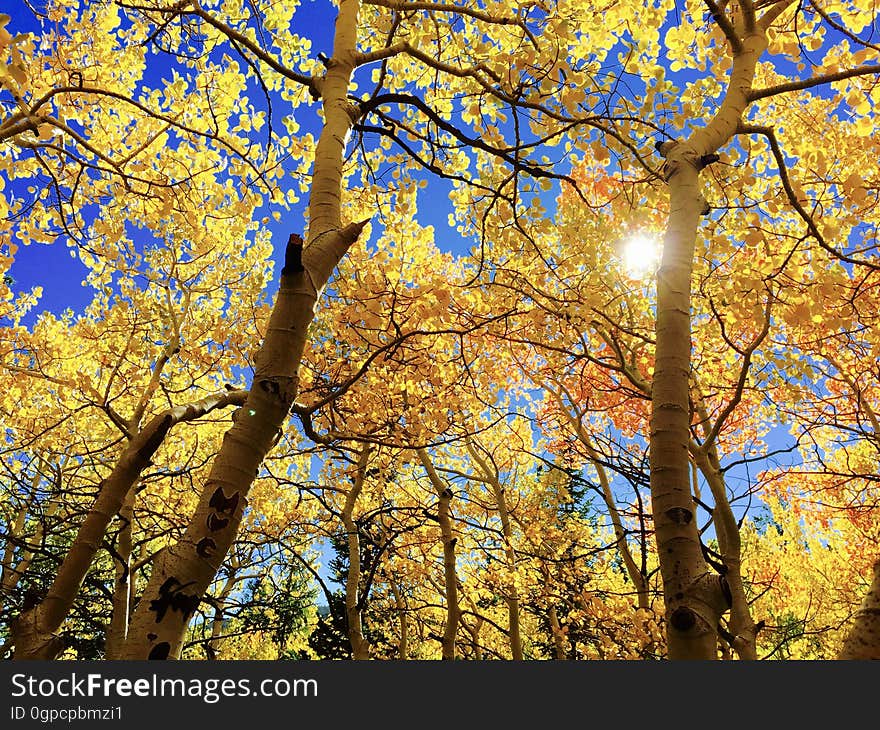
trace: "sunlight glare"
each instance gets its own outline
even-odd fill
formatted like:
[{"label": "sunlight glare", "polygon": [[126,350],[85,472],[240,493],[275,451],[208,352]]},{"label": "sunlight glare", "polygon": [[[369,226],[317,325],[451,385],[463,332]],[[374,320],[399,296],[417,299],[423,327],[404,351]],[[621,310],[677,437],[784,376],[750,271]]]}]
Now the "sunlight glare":
[{"label": "sunlight glare", "polygon": [[654,274],[660,262],[661,243],[656,239],[644,234],[637,234],[624,242],[622,249],[622,265],[628,276],[635,279],[640,279]]}]

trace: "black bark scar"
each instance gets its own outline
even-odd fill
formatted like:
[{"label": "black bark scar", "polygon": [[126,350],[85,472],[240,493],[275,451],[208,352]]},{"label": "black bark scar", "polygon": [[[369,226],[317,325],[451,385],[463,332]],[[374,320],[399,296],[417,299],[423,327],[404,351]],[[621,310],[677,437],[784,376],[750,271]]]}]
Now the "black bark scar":
[{"label": "black bark scar", "polygon": [[680,631],[688,631],[696,625],[696,617],[693,611],[685,607],[678,607],[672,614],[670,618],[670,622],[674,628]]},{"label": "black bark scar", "polygon": [[177,611],[182,613],[184,620],[188,619],[190,615],[194,613],[200,602],[200,597],[195,594],[187,594],[182,591],[194,583],[181,584],[175,577],[169,577],[159,589],[159,598],[150,602],[150,610],[156,612],[156,623],[160,623],[164,618],[168,610]]},{"label": "black bark scar", "polygon": [[170,642],[162,642],[153,647],[149,654],[148,660],[166,660],[170,653]]},{"label": "black bark scar", "polygon": [[666,510],[665,514],[673,523],[684,525],[689,524],[693,518],[693,514],[690,510],[680,507],[674,507]]},{"label": "black bark scar", "polygon": [[234,514],[239,502],[239,494],[236,490],[231,497],[227,497],[223,491],[222,487],[218,487],[213,494],[209,502],[209,507],[213,508],[218,514]]},{"label": "black bark scar", "polygon": [[172,425],[172,415],[165,415],[157,425],[154,431],[137,452],[142,459],[149,461],[164,439]]},{"label": "black bark scar", "polygon": [[280,388],[278,383],[272,380],[261,380],[259,384],[263,391],[273,396],[278,396],[280,393]]},{"label": "black bark scar", "polygon": [[296,274],[305,270],[302,263],[303,241],[302,237],[295,233],[291,233],[289,237],[285,251],[285,260],[284,265],[281,271],[281,276]]},{"label": "black bark scar", "polygon": [[208,529],[214,532],[221,530],[229,524],[230,520],[227,518],[222,518],[212,512],[207,519],[207,523]]},{"label": "black bark scar", "polygon": [[[215,541],[209,537],[204,537],[196,544],[196,551],[199,556],[203,558],[210,558],[217,546]],[[215,515],[211,515],[212,518]]]}]

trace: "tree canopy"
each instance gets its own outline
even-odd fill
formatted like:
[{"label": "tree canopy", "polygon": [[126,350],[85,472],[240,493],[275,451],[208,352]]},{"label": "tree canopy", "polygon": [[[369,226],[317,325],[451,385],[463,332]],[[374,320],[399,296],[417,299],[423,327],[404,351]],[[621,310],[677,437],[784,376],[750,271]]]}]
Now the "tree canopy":
[{"label": "tree canopy", "polygon": [[594,0],[351,0],[273,3],[260,0],[44,0],[0,15],[0,510],[0,645],[10,658],[203,659],[880,659],[880,428],[880,256],[880,141],[874,129],[880,92],[880,18],[865,0],[600,1]]}]

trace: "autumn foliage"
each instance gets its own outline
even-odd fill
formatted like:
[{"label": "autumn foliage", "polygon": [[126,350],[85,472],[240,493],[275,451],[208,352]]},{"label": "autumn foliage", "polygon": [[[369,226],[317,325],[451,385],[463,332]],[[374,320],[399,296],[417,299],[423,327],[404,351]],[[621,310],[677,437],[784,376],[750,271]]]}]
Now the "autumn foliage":
[{"label": "autumn foliage", "polygon": [[[37,13],[22,4],[0,17],[0,634],[5,657],[51,659],[799,659],[880,658],[880,288],[877,105],[880,100],[880,20],[872,3],[774,0],[616,2],[342,0],[312,3],[53,0]],[[48,251],[69,250],[71,268],[20,279],[19,271]]]}]

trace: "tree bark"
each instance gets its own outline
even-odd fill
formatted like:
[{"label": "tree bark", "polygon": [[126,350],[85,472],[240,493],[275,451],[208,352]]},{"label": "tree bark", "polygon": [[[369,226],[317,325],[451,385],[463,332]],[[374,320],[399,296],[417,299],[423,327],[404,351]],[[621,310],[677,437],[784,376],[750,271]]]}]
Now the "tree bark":
[{"label": "tree bark", "polygon": [[352,487],[348,492],[342,512],[342,519],[346,532],[349,557],[349,564],[345,587],[345,602],[348,632],[354,660],[365,660],[371,658],[370,645],[363,633],[359,590],[361,575],[359,529],[353,517],[353,511],[364,484],[366,469],[371,450],[370,445],[365,445],[362,450],[357,465]]},{"label": "tree bark", "polygon": [[873,579],[868,592],[858,612],[838,656],[839,660],[875,660],[880,659],[880,558],[873,564]]},{"label": "tree bark", "polygon": [[589,458],[598,475],[602,496],[609,513],[616,540],[616,546],[631,581],[636,589],[637,607],[646,611],[650,610],[647,581],[633,558],[619,511],[611,489],[607,472],[601,462],[599,456],[583,426],[582,414],[578,412],[577,417],[569,412],[560,394],[545,385],[545,389],[553,395],[561,412],[574,431],[578,439],[585,448]]},{"label": "tree bark", "polygon": [[470,614],[465,621],[465,616],[461,616],[459,620],[460,626],[466,631],[470,638],[470,655],[466,657],[471,660],[478,661],[484,660],[485,653],[482,646],[480,636],[485,620],[483,616],[479,614],[476,606],[470,596],[466,596],[467,603],[470,605]]},{"label": "tree bark", "polygon": [[[706,442],[701,446],[692,441],[690,450],[696,466],[704,476],[712,494],[714,503],[713,518],[722,563],[726,571],[724,578],[729,589],[730,611],[729,631],[731,646],[741,660],[757,660],[757,626],[753,620],[742,576],[742,554],[739,527],[727,496],[727,490],[715,442]],[[695,388],[694,399],[704,433],[708,434],[710,418],[699,390]]]},{"label": "tree bark", "polygon": [[455,548],[456,541],[450,511],[450,505],[452,498],[452,491],[437,473],[425,449],[419,449],[417,453],[422,464],[425,469],[438,497],[438,506],[437,519],[440,527],[443,555],[446,608],[446,619],[442,642],[442,660],[455,660],[455,643],[460,614],[458,595]]},{"label": "tree bark", "polygon": [[408,626],[406,605],[402,593],[393,579],[390,584],[395,603],[395,607],[399,618],[400,626],[400,631],[398,639],[398,658],[405,661],[408,657]]},{"label": "tree bark", "polygon": [[[21,505],[12,523],[0,568],[0,598],[8,599],[28,569],[33,559],[34,551],[31,546],[36,546],[42,543],[46,528],[46,520],[55,514],[58,507],[58,502],[53,500],[47,507],[41,520],[37,522],[33,538],[29,545],[23,548],[16,563],[15,556],[16,543],[23,540],[26,526],[28,511],[27,502]],[[38,474],[34,479],[31,490],[31,497],[35,494],[40,480]]]},{"label": "tree bark", "polygon": [[547,605],[547,618],[550,628],[552,637],[554,652],[554,659],[562,661],[568,659],[567,648],[567,635],[560,622],[553,593],[551,575],[550,571],[546,564],[542,562],[540,569],[542,580],[542,586],[544,590],[544,595]]},{"label": "tree bark", "polygon": [[224,605],[235,586],[239,582],[238,573],[240,567],[240,561],[234,557],[230,562],[229,573],[220,591],[214,598],[214,614],[211,623],[211,635],[204,647],[207,660],[218,660],[221,656],[221,647],[224,640],[223,632],[224,614]]},{"label": "tree bark", "polygon": [[502,530],[504,541],[505,558],[511,577],[505,597],[508,608],[509,641],[512,661],[523,661],[523,655],[519,615],[519,593],[514,576],[516,569],[516,557],[512,541],[512,532],[504,490],[496,478],[492,484],[496,499],[497,507],[502,524]]},{"label": "tree bark", "polygon": [[497,509],[502,525],[502,532],[506,565],[510,578],[504,598],[508,608],[508,622],[509,640],[512,661],[521,661],[523,657],[519,615],[519,594],[515,579],[516,563],[516,555],[513,545],[513,533],[504,489],[501,485],[498,474],[479,453],[474,445],[470,441],[467,445],[469,453],[480,469],[482,477],[492,489],[496,501]]},{"label": "tree bark", "polygon": [[116,580],[114,586],[111,619],[105,643],[105,659],[110,660],[119,659],[124,642],[127,635],[130,615],[130,600],[132,584],[131,570],[132,556],[132,528],[134,516],[134,503],[135,491],[133,487],[126,496],[119,513],[121,523],[117,540],[115,560]]},{"label": "tree bark", "polygon": [[565,634],[559,622],[556,607],[552,604],[548,610],[548,619],[551,629],[554,647],[554,655],[556,660],[562,661],[567,660],[567,651]]},{"label": "tree bark", "polygon": [[359,111],[346,99],[356,59],[359,0],[340,0],[335,29],[334,48],[321,88],[325,122],[317,145],[309,207],[309,230],[305,247],[291,235],[265,338],[255,358],[255,373],[247,400],[226,435],[200,496],[199,503],[182,539],[161,553],[133,618],[124,654],[127,659],[178,659],[188,623],[232,545],[245,509],[248,494],[263,461],[280,436],[297,392],[299,367],[317,301],[336,266],[361,233],[367,221],[341,226],[341,188],[343,155],[346,141]]},{"label": "tree bark", "polygon": [[756,29],[746,35],[735,54],[728,91],[716,116],[703,128],[694,132],[688,139],[664,144],[660,151],[666,159],[663,170],[670,191],[670,210],[657,279],[657,300],[655,370],[651,396],[650,479],[656,541],[663,584],[667,627],[668,655],[670,659],[717,659],[717,627],[722,615],[729,607],[729,592],[722,577],[713,574],[703,558],[689,479],[690,404],[691,330],[690,315],[691,279],[697,229],[706,204],[700,189],[699,173],[707,156],[714,153],[734,135],[746,106],[758,59],[767,45],[764,31]]},{"label": "tree bark", "polygon": [[210,395],[192,404],[170,408],[154,417],[129,443],[109,476],[102,482],[97,496],[66,555],[46,596],[40,603],[21,614],[12,627],[15,659],[54,659],[63,648],[63,643],[55,633],[59,629],[70,610],[94,558],[100,547],[109,523],[121,508],[125,499],[173,425],[195,419],[217,408],[243,402],[246,395],[245,391],[221,391]]}]

